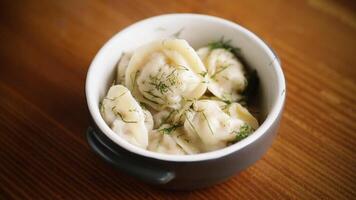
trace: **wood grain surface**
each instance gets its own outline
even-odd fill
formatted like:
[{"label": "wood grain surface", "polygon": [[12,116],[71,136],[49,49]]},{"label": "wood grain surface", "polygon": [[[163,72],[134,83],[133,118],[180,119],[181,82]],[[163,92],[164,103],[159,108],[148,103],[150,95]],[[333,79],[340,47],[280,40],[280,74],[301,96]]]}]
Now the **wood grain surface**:
[{"label": "wood grain surface", "polygon": [[[180,1],[98,0],[20,1],[10,0],[0,2],[0,199],[356,199],[356,10],[355,1],[307,0],[284,1],[280,0],[260,1],[256,0],[232,1],[227,0],[209,1]],[[266,155],[254,165],[226,182],[206,189],[187,192],[162,191],[146,185],[111,168],[90,150],[86,142],[85,133],[89,123],[84,94],[84,83],[87,69],[93,57],[106,40],[118,31],[136,21],[152,16],[171,12],[188,12],[209,14],[229,19],[246,27],[261,37],[274,48],[281,58],[287,82],[287,101],[278,137]]]}]

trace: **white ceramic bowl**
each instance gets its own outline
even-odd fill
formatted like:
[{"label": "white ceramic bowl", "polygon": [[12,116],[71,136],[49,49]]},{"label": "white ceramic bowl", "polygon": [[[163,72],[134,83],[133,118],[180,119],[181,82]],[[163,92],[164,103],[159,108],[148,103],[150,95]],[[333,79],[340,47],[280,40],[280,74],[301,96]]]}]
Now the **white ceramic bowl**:
[{"label": "white ceramic bowl", "polygon": [[[232,22],[212,16],[193,14],[167,14],[146,19],[130,26],[115,35],[102,47],[93,60],[87,73],[86,86],[86,98],[93,124],[88,133],[89,143],[96,152],[113,165],[130,174],[144,181],[175,189],[189,189],[206,186],[219,182],[228,178],[257,161],[267,150],[276,134],[284,104],[286,92],[285,80],[278,57],[263,41],[250,31]],[[248,64],[257,71],[260,81],[259,95],[261,99],[262,123],[254,133],[242,141],[222,149],[210,152],[193,155],[169,155],[152,152],[132,145],[121,138],[109,128],[101,116],[99,110],[99,102],[105,95],[114,78],[116,64],[122,53],[133,50],[140,46],[153,40],[169,37],[175,34],[188,41],[194,48],[198,48],[223,37],[230,40],[232,45],[241,49],[242,55]]]}]

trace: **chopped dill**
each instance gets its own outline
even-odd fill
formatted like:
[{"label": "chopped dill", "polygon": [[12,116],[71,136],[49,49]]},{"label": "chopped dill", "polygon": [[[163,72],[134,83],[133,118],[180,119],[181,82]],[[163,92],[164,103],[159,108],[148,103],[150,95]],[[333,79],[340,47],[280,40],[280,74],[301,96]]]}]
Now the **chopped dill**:
[{"label": "chopped dill", "polygon": [[249,136],[254,130],[251,126],[245,123],[245,124],[240,127],[239,130],[240,131],[235,131],[231,132],[236,134],[235,141],[240,141],[245,138]]},{"label": "chopped dill", "polygon": [[167,77],[166,75],[166,80],[168,80],[170,76],[171,77],[176,71],[176,69],[174,69]]},{"label": "chopped dill", "polygon": [[135,108],[133,109],[129,109],[129,112],[137,112],[139,111]]},{"label": "chopped dill", "polygon": [[207,122],[209,128],[212,134],[213,136],[214,134],[214,133],[210,125],[209,121],[206,116],[203,110],[202,113],[202,114]]},{"label": "chopped dill", "polygon": [[227,113],[230,106],[231,106],[231,101],[230,103],[226,103],[225,101],[226,105],[224,105],[221,107],[220,107],[222,111],[225,111],[223,112]]},{"label": "chopped dill", "polygon": [[182,65],[178,65],[178,67],[182,67],[182,70],[181,68],[177,68],[181,70],[189,71],[188,67]]},{"label": "chopped dill", "polygon": [[225,42],[223,37],[218,41],[216,41],[208,44],[209,49],[212,50],[221,48],[222,49],[227,49],[225,50],[229,51],[234,54],[237,55],[240,53],[240,49],[232,46],[231,44],[231,40],[226,40]]},{"label": "chopped dill", "polygon": [[204,77],[209,73],[207,71],[203,71],[197,74],[202,75],[200,76]]},{"label": "chopped dill", "polygon": [[179,112],[176,110],[172,110],[168,115],[167,117],[163,119],[162,124],[165,124],[171,117],[174,112]]},{"label": "chopped dill", "polygon": [[149,76],[150,80],[149,84],[154,86],[156,90],[160,92],[162,94],[166,93],[169,91],[173,92],[172,91],[170,87],[177,84],[178,82],[176,74],[176,69],[175,69],[168,75],[165,74],[167,73],[162,72],[161,67],[157,75],[153,76],[151,75]]},{"label": "chopped dill", "polygon": [[148,98],[144,96],[142,96],[144,99],[150,102],[156,104],[160,104],[158,102]]},{"label": "chopped dill", "polygon": [[182,96],[182,100],[185,102],[193,102],[195,100],[191,99],[186,99],[186,98]]},{"label": "chopped dill", "polygon": [[220,99],[225,103],[230,104],[232,103],[232,94],[227,93],[223,93]]},{"label": "chopped dill", "polygon": [[199,135],[197,131],[192,123],[188,117],[186,113],[185,114],[186,118],[189,124],[192,128],[194,130],[195,134]]},{"label": "chopped dill", "polygon": [[172,35],[173,37],[178,38],[179,38],[183,31],[184,31],[184,27],[182,27],[182,28],[177,31],[177,32]]},{"label": "chopped dill", "polygon": [[153,90],[148,90],[150,91],[143,91],[146,93],[150,95],[155,98],[162,99],[160,100],[165,100],[163,98],[157,95],[156,95],[151,91]]},{"label": "chopped dill", "polygon": [[211,77],[212,79],[216,79],[214,78],[220,73],[227,69],[227,68],[231,66],[232,65],[225,65],[227,66],[221,66]]},{"label": "chopped dill", "polygon": [[170,126],[171,127],[163,128],[159,129],[158,131],[163,133],[164,134],[170,134],[176,130],[178,128],[182,126],[182,124],[177,124]]},{"label": "chopped dill", "polygon": [[115,105],[112,109],[112,110],[116,116],[119,116],[123,122],[128,123],[138,123],[138,121],[133,121],[125,120],[123,116],[120,112],[116,111],[115,110],[116,106]]}]

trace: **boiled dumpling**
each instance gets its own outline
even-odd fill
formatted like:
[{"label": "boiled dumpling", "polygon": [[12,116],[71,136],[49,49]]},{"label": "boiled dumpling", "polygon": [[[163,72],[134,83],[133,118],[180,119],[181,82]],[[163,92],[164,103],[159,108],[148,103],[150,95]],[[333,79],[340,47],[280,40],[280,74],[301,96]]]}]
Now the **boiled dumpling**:
[{"label": "boiled dumpling", "polygon": [[245,89],[247,85],[247,81],[244,75],[244,70],[243,66],[232,52],[222,48],[214,49],[210,49],[209,47],[205,47],[198,50],[197,52],[200,57],[205,65],[207,69],[209,78],[208,90],[216,96],[225,101],[237,101],[241,99],[241,92]]},{"label": "boiled dumpling", "polygon": [[193,103],[190,110],[185,114],[186,118],[184,124],[184,128],[186,137],[191,139],[194,143],[194,146],[198,148],[201,152],[210,151],[222,148],[233,142],[238,141],[246,137],[253,132],[253,130],[258,128],[258,122],[247,110],[237,103],[228,104],[224,102],[215,100],[198,100]]},{"label": "boiled dumpling", "polygon": [[145,123],[145,114],[144,112],[138,103],[132,96],[130,91],[125,87],[121,85],[113,85],[109,90],[107,96],[103,99],[101,107],[101,113],[105,121],[112,129],[112,130],[118,134],[130,143],[143,148],[146,148],[148,144],[148,132]]},{"label": "boiled dumpling", "polygon": [[228,142],[232,141],[235,137],[231,127],[231,117],[222,111],[220,107],[225,103],[220,101],[206,100],[199,100],[194,103],[190,112],[186,112],[186,120],[184,124],[185,131],[193,135],[197,135],[201,140],[203,144],[202,147],[202,151],[209,151],[222,148],[226,146]]},{"label": "boiled dumpling", "polygon": [[185,40],[177,39],[164,39],[166,40],[154,41],[136,50],[133,55],[126,70],[125,81],[127,86],[138,100],[147,104],[156,110],[160,111],[166,108],[179,109],[183,99],[197,99],[203,95],[207,88],[207,82],[205,77],[201,75],[207,72],[199,57],[194,50]]},{"label": "boiled dumpling", "polygon": [[122,53],[122,55],[117,65],[117,71],[116,84],[120,84],[124,85],[125,83],[125,73],[130,60],[132,56],[132,54],[130,53]]}]

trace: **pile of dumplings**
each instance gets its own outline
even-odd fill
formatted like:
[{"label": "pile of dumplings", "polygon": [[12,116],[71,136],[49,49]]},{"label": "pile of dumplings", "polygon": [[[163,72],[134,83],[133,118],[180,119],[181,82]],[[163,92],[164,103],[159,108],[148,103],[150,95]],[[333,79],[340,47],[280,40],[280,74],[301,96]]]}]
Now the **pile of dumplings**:
[{"label": "pile of dumplings", "polygon": [[151,42],[130,53],[123,53],[117,65],[117,73],[115,84],[110,87],[107,94],[101,101],[100,110],[102,117],[114,132],[118,134],[125,140],[134,145],[147,150],[167,154],[195,154],[220,149],[239,141],[245,138],[258,128],[259,124],[255,117],[251,115],[249,111],[238,102],[243,98],[242,92],[247,88],[246,70],[231,49],[220,47],[205,46],[196,51],[183,39],[165,39]]}]

